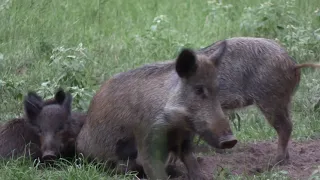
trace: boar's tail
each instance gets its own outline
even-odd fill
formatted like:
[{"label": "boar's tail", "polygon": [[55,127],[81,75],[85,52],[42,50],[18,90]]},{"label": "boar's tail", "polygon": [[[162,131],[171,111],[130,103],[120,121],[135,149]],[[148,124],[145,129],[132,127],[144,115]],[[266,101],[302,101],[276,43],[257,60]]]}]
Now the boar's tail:
[{"label": "boar's tail", "polygon": [[295,73],[297,85],[297,87],[296,86],[294,91],[296,91],[296,90],[299,84],[300,80],[300,69],[305,67],[320,68],[320,64],[310,63],[305,63],[301,64],[296,64],[294,68],[295,69]]},{"label": "boar's tail", "polygon": [[320,68],[320,64],[306,63],[302,64],[295,65],[295,69],[298,69],[306,67]]}]

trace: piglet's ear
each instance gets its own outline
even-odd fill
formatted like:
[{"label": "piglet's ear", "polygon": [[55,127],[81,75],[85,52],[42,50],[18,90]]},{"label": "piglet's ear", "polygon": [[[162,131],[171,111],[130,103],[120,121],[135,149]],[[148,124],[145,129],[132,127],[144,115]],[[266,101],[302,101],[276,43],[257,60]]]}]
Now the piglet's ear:
[{"label": "piglet's ear", "polygon": [[63,89],[61,88],[59,88],[55,94],[54,98],[58,104],[62,105],[64,102],[65,101],[66,95]]},{"label": "piglet's ear", "polygon": [[35,119],[40,113],[42,109],[43,105],[43,99],[34,92],[28,92],[27,96],[25,96],[24,101],[24,110],[27,118],[31,121]]},{"label": "piglet's ear", "polygon": [[72,107],[72,102],[73,98],[71,94],[69,92],[65,94],[65,98],[64,101],[62,105],[66,110],[68,113],[71,113]]},{"label": "piglet's ear", "polygon": [[197,69],[196,56],[192,50],[187,48],[184,48],[180,53],[177,58],[176,61],[176,71],[180,78],[187,78],[191,76],[195,73]]}]

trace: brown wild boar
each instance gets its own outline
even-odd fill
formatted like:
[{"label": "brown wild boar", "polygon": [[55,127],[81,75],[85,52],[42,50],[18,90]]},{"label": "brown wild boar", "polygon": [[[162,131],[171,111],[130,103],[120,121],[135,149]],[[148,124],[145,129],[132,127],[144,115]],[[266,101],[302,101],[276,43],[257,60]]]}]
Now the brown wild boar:
[{"label": "brown wild boar", "polygon": [[5,158],[25,156],[34,159],[39,158],[44,161],[49,160],[53,160],[59,157],[67,158],[75,156],[75,140],[85,120],[85,114],[78,112],[71,112],[72,97],[68,92],[67,94],[60,88],[56,93],[54,98],[45,101],[34,92],[29,92],[24,101],[25,117],[11,120],[7,122],[0,127],[0,157]]},{"label": "brown wild boar", "polygon": [[[175,61],[151,64],[132,70],[118,74],[106,82],[94,96],[87,113],[87,119],[77,138],[77,151],[89,159],[102,162],[109,162],[115,164],[122,160],[130,159],[134,165],[134,159],[139,159],[144,171],[149,179],[168,179],[164,163],[169,152],[173,152],[180,158],[187,168],[189,179],[207,179],[206,175],[201,170],[192,150],[192,137],[194,133],[199,134],[209,145],[219,148],[233,148],[237,142],[233,135],[228,121],[224,115],[217,97],[217,83],[215,78],[217,74],[216,70],[226,49],[226,43],[221,43],[219,49],[209,57],[203,56],[196,56],[191,49],[183,49],[178,56]],[[124,152],[131,141],[137,148],[137,154],[132,151]]]},{"label": "brown wild boar", "polygon": [[[290,113],[290,106],[293,94],[300,80],[300,68],[307,67],[320,67],[320,65],[314,64],[298,64],[289,56],[287,51],[276,42],[270,39],[247,37],[236,37],[217,42],[207,47],[198,50],[197,54],[210,56],[215,53],[218,48],[227,41],[228,46],[224,55],[221,59],[218,71],[217,83],[219,84],[217,92],[219,92],[217,96],[225,113],[233,110],[255,104],[264,115],[268,121],[275,129],[278,135],[278,147],[277,152],[272,164],[274,165],[279,162],[282,164],[289,159],[288,144],[292,130],[292,123]],[[215,75],[212,79],[216,79]]]}]

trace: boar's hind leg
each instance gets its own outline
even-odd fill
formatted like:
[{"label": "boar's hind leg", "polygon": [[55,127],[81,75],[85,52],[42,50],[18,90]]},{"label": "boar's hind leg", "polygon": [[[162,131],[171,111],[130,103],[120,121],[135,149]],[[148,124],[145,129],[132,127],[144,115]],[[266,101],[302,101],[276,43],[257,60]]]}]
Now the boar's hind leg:
[{"label": "boar's hind leg", "polygon": [[115,171],[113,173],[117,174],[121,174],[122,175],[126,174],[130,172],[135,172],[137,173],[137,177],[141,178],[145,177],[145,172],[144,174],[143,167],[141,165],[136,162],[136,160],[126,160],[128,161],[118,162],[118,163],[116,167],[115,166]]},{"label": "boar's hind leg", "polygon": [[163,131],[159,130],[154,130],[147,135],[145,139],[144,137],[146,136],[142,136],[136,139],[137,140],[138,150],[138,155],[142,165],[145,173],[148,177],[148,179],[153,180],[159,179],[163,180],[167,180],[168,178],[167,174],[165,170],[165,161],[167,157],[168,153],[167,154],[168,151],[166,145],[166,139]]},{"label": "boar's hind leg", "polygon": [[289,160],[288,143],[291,135],[292,129],[292,125],[291,118],[289,112],[289,103],[274,103],[269,105],[263,104],[258,105],[258,106],[268,121],[275,129],[278,135],[278,146],[277,153],[276,157],[272,163],[272,165],[280,164],[284,164]]},{"label": "boar's hind leg", "polygon": [[121,165],[121,163],[118,165],[122,167],[118,168],[118,172],[122,173],[126,173],[129,171],[134,171],[138,172],[138,177],[144,177],[145,175],[142,166],[136,162],[138,151],[136,147],[134,136],[132,135],[131,137],[126,139],[119,139],[116,145],[116,154],[119,160],[124,162]]}]

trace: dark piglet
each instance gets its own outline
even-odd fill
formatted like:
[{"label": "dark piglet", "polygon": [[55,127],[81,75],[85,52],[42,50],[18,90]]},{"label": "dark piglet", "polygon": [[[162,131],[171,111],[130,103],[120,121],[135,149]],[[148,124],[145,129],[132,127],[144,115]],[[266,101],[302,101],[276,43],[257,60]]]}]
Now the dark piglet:
[{"label": "dark piglet", "polygon": [[63,89],[59,89],[56,93],[54,98],[45,101],[34,92],[29,92],[24,101],[25,117],[11,120],[3,124],[0,128],[0,157],[5,158],[25,156],[33,159],[40,158],[41,161],[54,160],[59,157],[68,158],[72,158],[75,154],[75,140],[85,120],[85,114],[78,112],[71,112],[72,97],[69,93],[65,93]]},{"label": "dark piglet", "polygon": [[[168,175],[165,170],[165,162],[169,152],[173,153],[181,159],[187,168],[189,179],[208,179],[202,171],[192,152],[192,138],[195,133],[199,134],[209,145],[219,148],[231,148],[238,142],[233,136],[229,123],[224,114],[217,98],[217,83],[215,78],[217,74],[216,70],[226,49],[226,43],[222,43],[213,55],[209,57],[197,55],[190,49],[183,49],[175,61],[151,64],[116,75],[105,83],[96,94],[91,102],[87,115],[87,119],[77,138],[77,150],[89,159],[116,164],[129,158],[129,169],[138,163],[134,160],[138,160],[149,179],[167,179]],[[131,147],[137,147],[136,151],[127,149]]]},{"label": "dark piglet", "polygon": [[[211,56],[223,43],[227,42],[228,46],[224,56],[221,58],[217,80],[219,85],[218,88],[218,98],[225,113],[240,108],[252,105],[257,106],[271,125],[276,131],[278,135],[278,147],[276,155],[271,165],[286,163],[289,158],[288,145],[292,130],[292,124],[290,112],[290,106],[295,89],[299,83],[300,79],[300,68],[307,67],[320,67],[318,64],[298,64],[289,56],[287,51],[276,42],[270,39],[247,37],[235,37],[225,40],[219,41],[205,48],[198,50],[196,54]],[[214,75],[213,79],[217,79]]]}]

